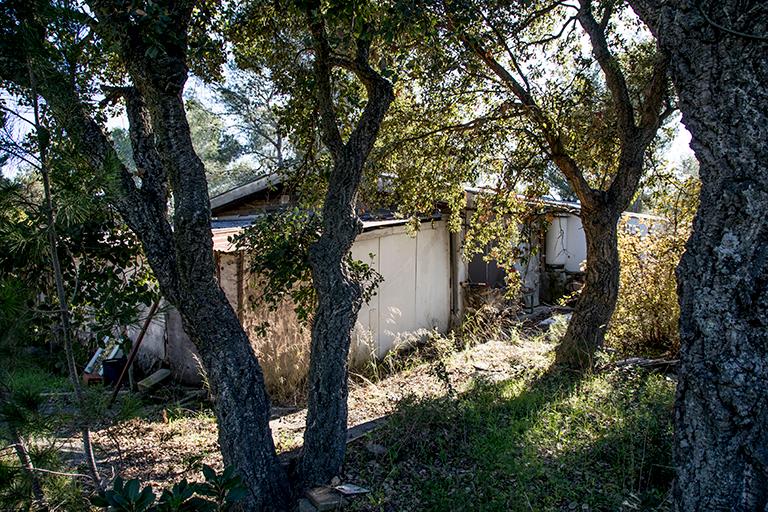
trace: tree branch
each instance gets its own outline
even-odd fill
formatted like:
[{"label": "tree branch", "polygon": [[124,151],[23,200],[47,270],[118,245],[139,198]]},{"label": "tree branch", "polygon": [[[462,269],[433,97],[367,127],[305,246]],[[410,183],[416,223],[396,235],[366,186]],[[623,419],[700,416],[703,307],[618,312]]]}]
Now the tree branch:
[{"label": "tree branch", "polygon": [[629,91],[625,79],[618,62],[611,53],[606,38],[604,29],[595,19],[592,13],[591,0],[582,0],[580,9],[577,17],[581,25],[590,38],[594,56],[603,71],[613,101],[617,116],[619,128],[622,140],[629,140],[634,136],[637,129],[635,122],[634,113]]},{"label": "tree branch", "polygon": [[347,146],[361,151],[361,158],[366,159],[374,144],[379,128],[389,106],[394,99],[394,92],[391,83],[372,68],[369,63],[370,39],[358,38],[356,56],[354,63],[356,75],[366,87],[368,98],[365,108],[357,124],[348,141]]},{"label": "tree branch", "polygon": [[653,69],[651,78],[644,91],[640,114],[640,128],[645,139],[650,135],[652,139],[661,122],[669,113],[670,109],[665,109],[662,113],[662,107],[668,98],[668,70],[670,57],[668,52],[664,51],[661,47],[657,46],[657,53]]},{"label": "tree branch", "polygon": [[331,50],[327,38],[324,19],[319,15],[320,6],[318,2],[309,2],[307,9],[307,15],[314,44],[315,53],[314,66],[317,83],[317,101],[320,117],[321,135],[324,143],[334,158],[338,158],[343,148],[343,142],[336,119],[331,80],[332,65],[331,60]]},{"label": "tree branch", "polygon": [[590,206],[596,199],[595,193],[586,180],[577,163],[568,153],[564,142],[552,122],[541,109],[532,96],[520,82],[502,65],[495,58],[481,43],[472,38],[464,31],[456,28],[446,8],[449,29],[456,35],[467,49],[474,54],[493,71],[507,88],[513,93],[526,109],[529,116],[541,131],[547,143],[550,156],[563,173],[573,188],[582,203]]}]

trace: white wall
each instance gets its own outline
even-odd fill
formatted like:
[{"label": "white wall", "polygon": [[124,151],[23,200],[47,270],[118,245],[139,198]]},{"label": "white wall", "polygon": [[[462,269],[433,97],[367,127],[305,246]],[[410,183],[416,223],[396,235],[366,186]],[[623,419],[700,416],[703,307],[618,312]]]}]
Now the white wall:
[{"label": "white wall", "polygon": [[373,352],[380,358],[393,348],[425,334],[433,328],[446,333],[450,323],[450,305],[451,299],[450,274],[449,232],[445,222],[423,223],[415,238],[407,234],[404,225],[374,230],[360,235],[351,249],[353,257],[369,264],[381,274],[384,280],[379,286],[377,294],[368,304],[364,304],[358,316],[353,343],[353,359],[359,361],[369,356]]},{"label": "white wall", "polygon": [[587,256],[586,241],[581,219],[577,215],[568,214],[561,216],[556,216],[550,224],[546,234],[546,264],[551,265],[564,265],[566,272],[580,272]]},{"label": "white wall", "polygon": [[575,215],[568,215],[566,251],[567,257],[565,264],[566,271],[573,272],[578,272],[583,270],[582,265],[586,260],[587,254],[586,240],[581,219]]},{"label": "white wall", "polygon": [[[574,272],[581,271],[587,256],[586,240],[581,219],[578,215],[568,214],[567,216],[555,217],[548,228],[546,235],[546,264],[565,264],[565,271]],[[635,229],[642,237],[647,234],[651,226],[665,222],[661,218],[649,215],[625,212],[622,216],[628,227]]]},{"label": "white wall", "polygon": [[568,255],[567,248],[568,216],[558,216],[553,218],[547,230],[546,237],[546,264],[551,265],[565,265]]}]

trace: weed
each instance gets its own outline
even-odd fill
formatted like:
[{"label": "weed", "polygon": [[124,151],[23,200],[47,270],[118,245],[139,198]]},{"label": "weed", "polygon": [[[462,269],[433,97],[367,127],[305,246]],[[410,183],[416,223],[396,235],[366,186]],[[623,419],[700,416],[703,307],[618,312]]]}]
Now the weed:
[{"label": "weed", "polygon": [[[396,487],[385,499],[377,498],[378,506],[360,505],[357,510],[376,510],[383,508],[398,510],[560,510],[576,504],[579,509],[608,510],[663,508],[672,477],[670,456],[672,439],[671,412],[674,384],[662,376],[629,372],[591,375],[580,382],[537,366],[510,380],[494,383],[478,382],[463,394],[426,399],[404,399],[390,423],[370,441],[389,447],[390,467],[381,474],[368,471],[364,455],[353,450],[350,457],[363,471],[373,487],[385,484]],[[409,493],[397,493],[397,485],[409,489]],[[399,474],[395,480],[385,475]]]}]

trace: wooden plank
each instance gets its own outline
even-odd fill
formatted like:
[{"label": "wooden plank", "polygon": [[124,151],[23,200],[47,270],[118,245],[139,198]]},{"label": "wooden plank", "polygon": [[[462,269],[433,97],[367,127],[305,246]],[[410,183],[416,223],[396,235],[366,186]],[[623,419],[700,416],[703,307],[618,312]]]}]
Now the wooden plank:
[{"label": "wooden plank", "polygon": [[345,504],[344,497],[339,492],[332,488],[328,487],[319,487],[306,491],[306,496],[319,512],[341,509]]},{"label": "wooden plank", "polygon": [[[352,427],[347,430],[347,438],[346,443],[348,444],[357,440],[363,437],[367,434],[376,430],[385,424],[391,415],[384,415],[377,418],[365,422]],[[301,445],[291,450],[284,452],[279,455],[280,459],[284,462],[290,462],[298,458],[301,452]],[[275,419],[270,422],[270,427],[274,429],[279,419]]]},{"label": "wooden plank", "polygon": [[170,376],[171,370],[163,368],[156,371],[152,374],[138,383],[138,387],[140,391],[145,392],[151,389]]}]

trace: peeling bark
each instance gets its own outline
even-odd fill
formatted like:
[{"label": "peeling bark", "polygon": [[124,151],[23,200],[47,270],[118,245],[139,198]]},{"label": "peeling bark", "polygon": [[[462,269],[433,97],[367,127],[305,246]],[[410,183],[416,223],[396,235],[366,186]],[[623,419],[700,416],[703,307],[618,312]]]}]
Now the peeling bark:
[{"label": "peeling bark", "polygon": [[681,356],[675,411],[675,436],[674,455],[677,472],[673,495],[677,511],[733,510],[738,511],[768,510],[768,221],[768,6],[763,2],[696,2],[689,0],[629,0],[672,57],[671,73],[680,99],[683,122],[692,135],[691,145],[700,163],[701,204],[693,225],[693,232],[677,272],[681,311]]}]

